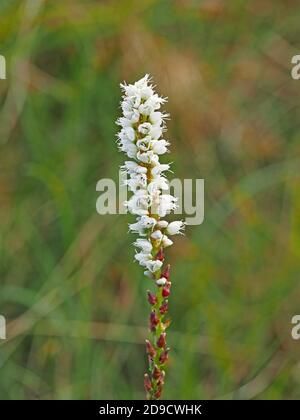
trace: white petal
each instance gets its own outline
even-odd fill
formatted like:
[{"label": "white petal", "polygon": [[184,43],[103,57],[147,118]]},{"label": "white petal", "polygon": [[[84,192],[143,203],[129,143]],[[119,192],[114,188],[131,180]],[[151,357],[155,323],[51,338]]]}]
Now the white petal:
[{"label": "white petal", "polygon": [[143,216],[140,218],[140,222],[144,228],[152,228],[154,227],[156,223],[156,219],[155,219],[147,216]]}]

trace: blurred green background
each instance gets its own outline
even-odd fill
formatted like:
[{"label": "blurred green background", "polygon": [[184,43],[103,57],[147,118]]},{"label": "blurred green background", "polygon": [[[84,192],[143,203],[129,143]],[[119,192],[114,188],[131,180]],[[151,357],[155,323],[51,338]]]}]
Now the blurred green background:
[{"label": "blurred green background", "polygon": [[7,80],[0,80],[0,218],[0,268],[1,278],[0,311],[8,320],[8,339],[0,342],[0,399],[144,399],[142,380],[146,367],[144,346],[149,308],[144,294],[150,283],[143,278],[141,268],[133,262],[133,235],[127,234],[127,223],[134,221],[131,215],[101,216],[96,213],[96,183],[101,178],[118,179],[118,167],[125,157],[117,152],[115,119],[120,115],[120,81],[133,82],[148,72],[152,75],[160,93],[170,99],[165,109],[171,114],[167,138],[172,142],[170,159],[177,178],[205,178],[205,220],[203,225],[188,227],[185,237],[178,238],[167,256],[173,267],[173,286],[170,307],[172,326],[169,331],[169,343],[172,348],[164,396],[168,399],[273,399],[300,398],[300,342],[291,339],[291,317],[299,312],[300,238],[300,147],[299,82],[291,78],[291,57],[300,52],[300,7],[298,1],[236,0],[150,0],[84,1],[0,0],[0,53],[7,59]]}]

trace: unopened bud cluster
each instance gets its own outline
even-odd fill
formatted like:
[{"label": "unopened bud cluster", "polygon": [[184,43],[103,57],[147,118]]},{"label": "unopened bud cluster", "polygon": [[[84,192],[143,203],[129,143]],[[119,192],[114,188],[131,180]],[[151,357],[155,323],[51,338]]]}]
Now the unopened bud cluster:
[{"label": "unopened bud cluster", "polygon": [[165,373],[163,368],[168,356],[169,349],[166,344],[166,329],[170,322],[164,320],[168,310],[168,299],[171,287],[170,274],[170,266],[164,267],[165,254],[164,250],[174,243],[169,237],[183,232],[184,226],[183,221],[174,221],[170,223],[162,219],[176,208],[176,198],[168,193],[169,185],[165,173],[170,169],[170,164],[160,162],[160,156],[168,152],[169,142],[163,138],[165,127],[165,120],[168,115],[161,112],[160,107],[167,101],[155,93],[148,75],[133,84],[120,84],[123,91],[123,99],[121,104],[123,115],[116,123],[121,126],[121,130],[118,134],[118,146],[129,158],[121,168],[130,177],[125,181],[132,194],[131,198],[124,203],[130,212],[138,217],[136,222],[129,225],[130,231],[139,235],[134,244],[136,248],[135,260],[144,268],[144,274],[154,281],[157,287],[155,293],[148,291],[148,300],[151,306],[151,310],[149,322],[152,335],[152,342],[147,340],[146,344],[149,361],[149,374],[145,375],[144,384],[149,398],[158,399],[161,395]]}]

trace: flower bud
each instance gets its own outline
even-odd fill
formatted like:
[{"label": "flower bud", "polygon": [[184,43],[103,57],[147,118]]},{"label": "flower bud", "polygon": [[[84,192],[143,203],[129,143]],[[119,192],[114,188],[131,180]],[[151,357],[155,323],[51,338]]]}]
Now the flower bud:
[{"label": "flower bud", "polygon": [[163,270],[162,276],[168,280],[169,280],[170,274],[170,265],[167,265],[167,266],[164,271]]},{"label": "flower bud", "polygon": [[167,281],[166,278],[162,277],[160,279],[156,280],[156,284],[159,286],[163,286],[165,285]]},{"label": "flower bud", "polygon": [[151,305],[155,305],[157,301],[157,299],[154,293],[151,293],[148,289],[147,293],[148,297],[148,301]]},{"label": "flower bud", "polygon": [[161,242],[163,247],[165,248],[171,246],[173,243],[174,242],[170,239],[165,235],[164,235]]},{"label": "flower bud", "polygon": [[154,395],[156,399],[160,398],[161,396],[162,391],[162,387],[159,387],[155,393]]},{"label": "flower bud", "polygon": [[152,375],[155,380],[156,378],[156,380],[160,378],[161,376],[161,372],[157,365],[155,365],[154,368]]},{"label": "flower bud", "polygon": [[149,340],[145,340],[146,342],[146,350],[149,356],[153,358],[154,356],[155,358],[156,352],[153,346]]},{"label": "flower bud", "polygon": [[165,257],[164,253],[163,248],[160,248],[160,249],[156,255],[156,259],[161,260],[159,261],[163,261]]},{"label": "flower bud", "polygon": [[161,221],[158,221],[156,226],[160,228],[161,229],[163,229],[167,227],[168,226],[168,222],[164,220],[159,220]]},{"label": "flower bud", "polygon": [[156,230],[151,234],[151,238],[155,240],[161,240],[163,236],[162,232],[160,230]]},{"label": "flower bud", "polygon": [[154,331],[159,322],[159,319],[157,315],[153,310],[150,315],[150,327],[151,331]]},{"label": "flower bud", "polygon": [[164,384],[165,375],[165,371],[163,370],[161,370],[161,374],[160,377],[157,382],[157,386],[158,388],[162,388]]},{"label": "flower bud", "polygon": [[144,385],[145,389],[147,392],[151,391],[152,387],[151,381],[148,374],[145,374],[144,377]]},{"label": "flower bud", "polygon": [[164,286],[162,290],[162,296],[165,298],[169,296],[170,294],[170,288],[166,286]]},{"label": "flower bud", "polygon": [[157,341],[157,346],[161,348],[164,348],[166,345],[166,333],[161,333],[161,334]]},{"label": "flower bud", "polygon": [[162,352],[160,356],[159,361],[162,365],[163,364],[168,360],[169,354],[170,349],[168,348]]},{"label": "flower bud", "polygon": [[166,299],[159,309],[160,312],[163,316],[166,312],[167,314],[168,308],[168,302]]}]

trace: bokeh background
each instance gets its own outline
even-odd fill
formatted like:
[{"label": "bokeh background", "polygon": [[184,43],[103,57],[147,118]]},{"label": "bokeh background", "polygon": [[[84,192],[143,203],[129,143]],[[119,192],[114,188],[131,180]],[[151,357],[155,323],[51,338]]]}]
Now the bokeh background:
[{"label": "bokeh background", "polygon": [[119,115],[120,81],[132,82],[148,73],[152,75],[160,93],[170,99],[165,109],[170,113],[168,138],[172,143],[170,158],[177,178],[205,178],[205,220],[203,225],[188,227],[185,237],[178,238],[167,254],[173,268],[173,291],[170,306],[172,321],[169,337],[172,354],[168,370],[164,397],[170,399],[298,399],[300,395],[300,342],[291,338],[291,317],[299,312],[300,238],[300,151],[299,116],[300,82],[291,78],[291,57],[300,53],[300,7],[298,1],[238,0],[148,0],[84,1],[0,0],[0,53],[7,59],[7,80],[0,80],[0,232],[1,285],[0,311],[8,320],[8,339],[0,342],[0,399],[144,399],[142,379],[146,366],[144,339],[147,333],[148,304],[144,295],[149,283],[133,260],[132,235],[127,234],[127,224],[134,219],[131,215],[101,216],[96,213],[96,183],[101,178],[118,179],[118,168],[124,158],[117,150],[115,139],[117,128],[114,122]]}]

